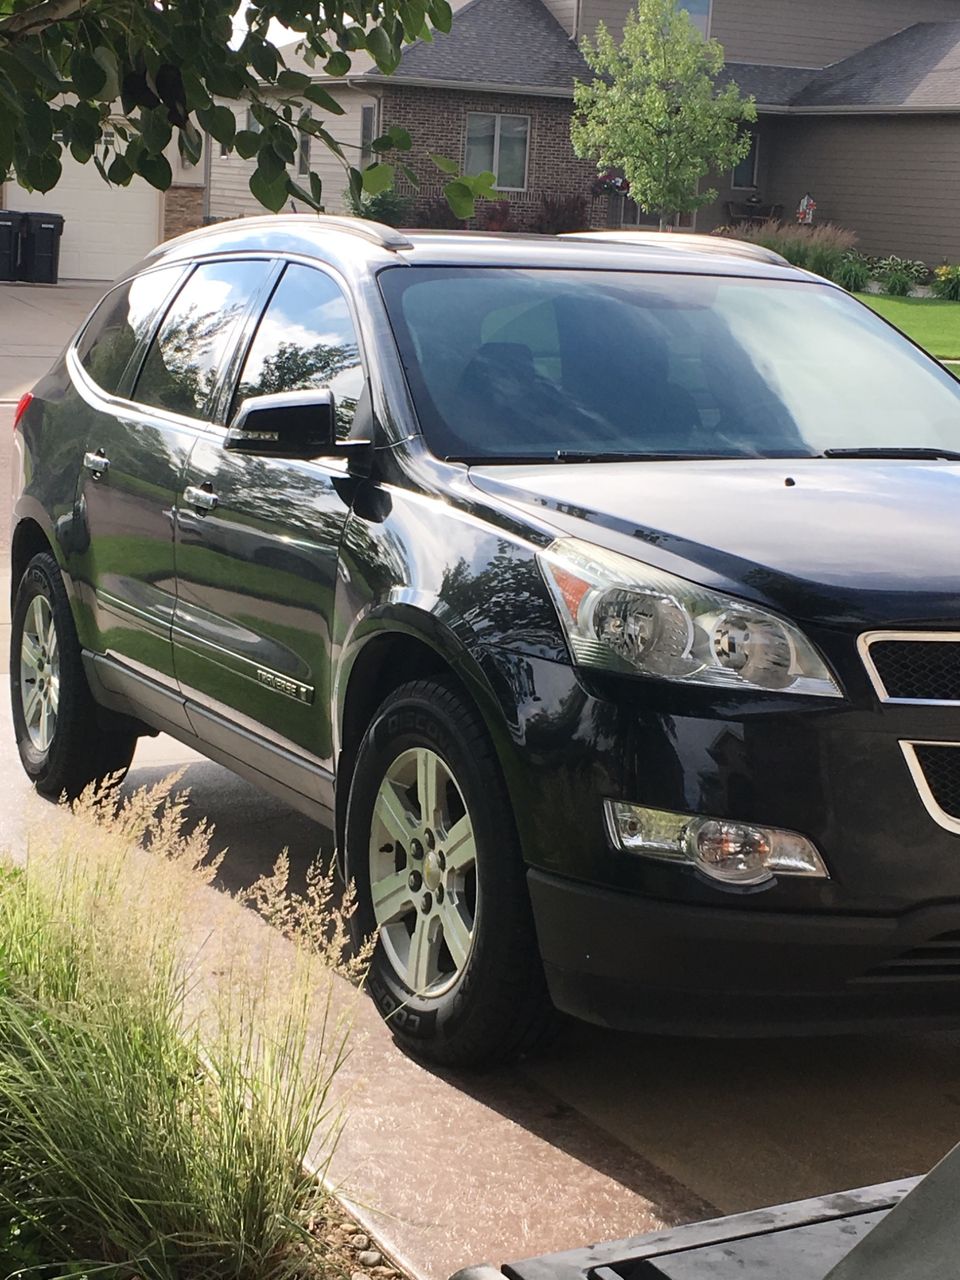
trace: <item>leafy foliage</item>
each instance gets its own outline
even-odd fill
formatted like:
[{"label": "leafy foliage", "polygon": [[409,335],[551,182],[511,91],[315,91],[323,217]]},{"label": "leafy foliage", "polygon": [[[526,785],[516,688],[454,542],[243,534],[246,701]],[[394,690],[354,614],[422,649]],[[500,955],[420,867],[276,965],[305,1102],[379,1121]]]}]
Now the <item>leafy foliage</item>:
[{"label": "leafy foliage", "polygon": [[455,213],[445,198],[435,196],[426,200],[418,202],[415,214],[415,226],[424,229],[463,229],[466,225],[466,221]]},{"label": "leafy foliage", "polygon": [[570,135],[577,155],[597,160],[598,171],[613,170],[624,175],[634,200],[644,211],[660,214],[662,226],[676,213],[693,211],[717,199],[716,189],[697,190],[701,179],[712,170],[732,169],[749,152],[750,140],[743,126],[757,119],[753,100],[743,98],[735,84],[717,87],[724,56],[718,43],[705,39],[676,0],[638,0],[637,8],[628,15],[619,46],[601,22],[593,43],[585,39],[581,49],[596,78],[590,84],[576,83],[574,93],[575,112]]},{"label": "leafy foliage", "polygon": [[505,232],[515,230],[512,207],[508,198],[497,201],[485,201],[479,208],[477,212],[477,222],[481,229],[491,232]]},{"label": "leafy foliage", "polygon": [[951,301],[960,301],[960,265],[943,264],[933,272],[932,288],[936,297]]},{"label": "leafy foliage", "polygon": [[585,197],[576,194],[568,196],[542,196],[537,216],[533,224],[533,230],[541,234],[557,235],[567,232],[582,230],[587,222]]},{"label": "leafy foliage", "polygon": [[871,278],[872,272],[869,260],[862,254],[854,250],[850,250],[843,254],[834,278],[835,282],[839,284],[850,292],[861,292],[865,289]]},{"label": "leafy foliage", "polygon": [[[288,67],[269,30],[274,19],[296,33],[306,65],[337,80],[350,72],[353,54],[364,49],[384,74],[395,69],[404,43],[450,30],[452,14],[448,0],[332,0],[321,7],[311,0],[250,0],[245,9],[246,29],[239,43],[232,37],[235,0],[0,0],[0,177],[11,171],[26,188],[49,192],[59,180],[65,148],[79,163],[94,163],[106,181],[125,187],[137,174],[159,189],[167,189],[173,176],[168,154],[174,141],[184,162],[199,163],[206,131],[226,152],[257,160],[249,188],[264,207],[277,212],[292,197],[315,210],[323,206],[322,181],[315,172],[299,183],[292,174],[301,133],[318,138],[344,163],[355,198],[390,188],[398,167],[415,186],[416,178],[401,158],[411,147],[410,135],[397,125],[373,141],[374,160],[360,171],[331,131],[331,118],[344,113],[336,98],[310,75]],[[452,161],[447,196],[462,209],[490,184],[459,175]],[[237,129],[235,113],[219,97],[250,110],[259,129]]]},{"label": "leafy foliage", "polygon": [[359,217],[376,221],[382,224],[395,227],[410,225],[410,199],[395,191],[392,187],[372,195],[364,193],[358,197],[349,189],[345,194],[347,205],[353,215]]},{"label": "leafy foliage", "polygon": [[884,292],[891,296],[901,297],[909,295],[914,286],[926,283],[929,273],[926,264],[920,260],[908,260],[895,255],[889,255],[874,261],[874,274]]}]

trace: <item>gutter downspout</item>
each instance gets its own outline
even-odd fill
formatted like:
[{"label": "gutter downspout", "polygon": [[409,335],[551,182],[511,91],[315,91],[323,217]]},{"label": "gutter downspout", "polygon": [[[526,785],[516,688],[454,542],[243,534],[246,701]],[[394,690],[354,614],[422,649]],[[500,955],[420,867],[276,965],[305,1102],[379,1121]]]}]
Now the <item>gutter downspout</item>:
[{"label": "gutter downspout", "polygon": [[205,133],[204,144],[204,167],[203,182],[202,215],[203,225],[208,225],[211,214],[211,192],[210,188],[212,176],[212,148],[214,141],[210,133]]}]

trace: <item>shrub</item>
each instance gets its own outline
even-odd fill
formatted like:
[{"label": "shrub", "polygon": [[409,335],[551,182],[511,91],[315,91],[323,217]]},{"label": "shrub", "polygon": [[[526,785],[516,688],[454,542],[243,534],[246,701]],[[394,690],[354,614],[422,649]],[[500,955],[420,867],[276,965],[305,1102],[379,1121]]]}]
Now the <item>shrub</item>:
[{"label": "shrub", "polygon": [[875,260],[874,267],[876,278],[883,284],[888,276],[892,276],[897,279],[905,278],[910,282],[910,286],[925,284],[929,276],[929,270],[923,261],[906,259],[893,255]]},{"label": "shrub", "polygon": [[532,230],[541,234],[556,235],[583,229],[586,222],[586,198],[582,195],[556,196],[542,195],[540,207],[532,226]]},{"label": "shrub", "polygon": [[447,200],[444,196],[435,196],[417,204],[415,212],[415,226],[424,229],[462,229],[466,227],[466,221],[456,217]]},{"label": "shrub", "polygon": [[[184,833],[185,797],[171,797],[169,783],[136,793],[115,812],[115,796],[86,797],[59,845],[33,841],[27,869],[0,875],[0,1246],[31,1275],[95,1275],[113,1280],[290,1280],[324,1263],[323,1247],[308,1229],[325,1195],[306,1165],[307,1154],[332,1149],[328,1090],[344,1053],[344,1037],[321,994],[318,1019],[311,1018],[318,971],[311,948],[324,952],[343,939],[342,913],[330,912],[322,924],[309,892],[321,892],[330,881],[318,872],[291,920],[312,919],[313,937],[282,957],[225,953],[207,966],[223,976],[212,1000],[201,999],[183,948],[192,897],[216,872],[205,827]],[[203,901],[204,956],[214,947]],[[236,935],[231,916],[221,931],[225,949]],[[326,1028],[326,1045],[310,1039],[317,1021]],[[241,909],[218,897],[227,913]]]},{"label": "shrub", "polygon": [[358,201],[350,189],[344,192],[344,197],[351,212],[355,216],[395,227],[409,225],[411,202],[391,187],[374,195],[363,194]]},{"label": "shrub", "polygon": [[943,264],[933,272],[932,286],[935,296],[945,300],[960,301],[960,265]]},{"label": "shrub", "polygon": [[508,199],[496,202],[482,202],[477,214],[477,220],[481,229],[492,232],[507,232],[515,229],[513,220],[511,203]]},{"label": "shrub", "polygon": [[871,278],[872,274],[869,260],[863,255],[851,249],[843,255],[833,279],[844,288],[851,292],[864,292]]}]

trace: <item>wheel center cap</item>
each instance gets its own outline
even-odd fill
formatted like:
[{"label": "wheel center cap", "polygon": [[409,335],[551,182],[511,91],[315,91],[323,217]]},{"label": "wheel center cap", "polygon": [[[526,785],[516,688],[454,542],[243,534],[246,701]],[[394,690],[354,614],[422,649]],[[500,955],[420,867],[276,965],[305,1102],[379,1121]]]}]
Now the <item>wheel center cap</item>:
[{"label": "wheel center cap", "polygon": [[428,888],[432,891],[436,889],[440,883],[441,879],[441,869],[438,857],[436,851],[430,851],[425,856],[423,866],[423,879]]}]

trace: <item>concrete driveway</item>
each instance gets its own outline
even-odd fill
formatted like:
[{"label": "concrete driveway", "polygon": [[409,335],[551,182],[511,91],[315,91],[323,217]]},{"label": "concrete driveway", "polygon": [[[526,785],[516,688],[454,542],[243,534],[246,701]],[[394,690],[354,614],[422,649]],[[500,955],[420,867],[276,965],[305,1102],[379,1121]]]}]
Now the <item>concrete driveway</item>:
[{"label": "concrete driveway", "polygon": [[[501,1260],[645,1230],[651,1223],[703,1216],[711,1207],[730,1212],[924,1172],[960,1139],[960,1034],[727,1042],[641,1037],[570,1025],[549,1052],[514,1069],[471,1078],[444,1079],[401,1058],[369,1008],[371,1031],[355,1052],[371,1083],[355,1099],[342,1150],[360,1172],[361,1199],[383,1212],[377,1230],[395,1254],[421,1275],[439,1279],[464,1261]],[[218,846],[230,846],[224,877],[231,888],[254,879],[286,843],[296,866],[304,867],[319,848],[330,850],[330,834],[171,739],[143,739],[129,781],[137,786],[183,765],[193,813],[216,824]],[[1,576],[6,566],[11,401],[39,373],[98,295],[98,286],[0,286],[0,333],[18,337],[31,325],[38,345],[15,358],[0,350],[0,486]],[[9,722],[8,695],[0,690],[0,848],[19,845],[31,821],[49,821],[50,808],[34,795],[19,767]],[[7,628],[0,637],[0,667],[6,670]],[[3,582],[0,606],[5,611],[9,591]]]},{"label": "concrete driveway", "polygon": [[105,291],[107,282],[63,282],[58,285],[37,285],[0,282],[0,402],[11,400],[15,402],[38,380]]}]

